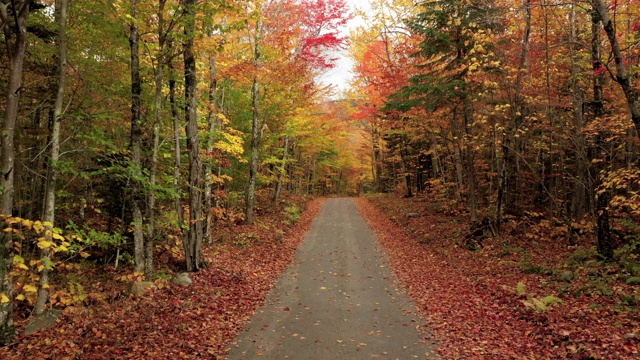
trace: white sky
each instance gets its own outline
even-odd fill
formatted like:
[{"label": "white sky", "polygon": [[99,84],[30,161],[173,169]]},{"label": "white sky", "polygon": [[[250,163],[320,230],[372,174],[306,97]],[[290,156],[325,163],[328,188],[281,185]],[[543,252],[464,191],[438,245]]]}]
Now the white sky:
[{"label": "white sky", "polygon": [[[348,88],[349,82],[353,77],[353,73],[351,71],[354,65],[353,61],[349,58],[348,49],[336,53],[334,57],[338,58],[335,68],[329,70],[319,78],[319,81],[324,84],[332,85],[338,98],[342,92]],[[364,24],[363,20],[359,17],[354,16],[348,23],[346,27],[342,31],[342,35],[348,37],[350,30],[355,28],[360,25]],[[359,9],[369,9],[369,4],[368,0],[347,0],[347,3],[350,7],[352,12],[356,7]]]}]

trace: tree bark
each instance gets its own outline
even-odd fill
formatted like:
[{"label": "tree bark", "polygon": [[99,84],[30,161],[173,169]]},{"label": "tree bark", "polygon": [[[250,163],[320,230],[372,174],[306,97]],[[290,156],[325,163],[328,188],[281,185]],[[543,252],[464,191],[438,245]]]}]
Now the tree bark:
[{"label": "tree bark", "polygon": [[[584,90],[581,88],[578,80],[580,69],[576,61],[576,56],[574,47],[574,43],[577,38],[576,33],[575,10],[573,4],[570,15],[570,28],[569,51],[571,63],[572,94],[573,116],[575,132],[575,136],[574,140],[575,144],[576,172],[574,176],[575,180],[568,225],[571,230],[572,222],[581,220],[586,213],[588,204],[587,197],[589,185],[588,175],[587,174],[588,168],[586,156],[586,140],[583,133],[584,121],[583,106],[584,108]],[[572,246],[573,240],[572,233],[574,232],[570,231],[570,243]]]},{"label": "tree bark", "polygon": [[149,175],[149,179],[151,187],[148,194],[147,201],[147,238],[145,244],[145,256],[144,271],[147,278],[150,278],[154,271],[154,266],[155,226],[155,209],[156,199],[155,188],[157,181],[157,171],[159,156],[160,132],[160,125],[162,121],[163,99],[163,92],[164,76],[166,35],[164,27],[164,11],[166,0],[159,0],[158,4],[157,21],[158,47],[156,55],[155,74],[154,73],[155,91],[154,97],[155,109],[154,120],[152,132],[153,145]]},{"label": "tree bark", "polygon": [[[209,69],[210,73],[209,84],[209,98],[208,129],[206,149],[209,154],[213,151],[214,141],[214,133],[216,130],[216,124],[218,115],[217,102],[217,76],[216,59],[214,54],[210,54],[209,61]],[[212,191],[212,175],[213,167],[210,158],[205,164],[204,173],[205,179],[204,188],[206,220],[205,225],[205,243],[212,243],[213,237],[213,223],[212,210],[213,206]]]},{"label": "tree bark", "polygon": [[282,163],[279,170],[278,179],[275,192],[274,198],[274,202],[277,207],[281,194],[284,178],[286,171],[286,163],[288,155],[289,139],[289,135],[285,135],[284,144],[283,150]]},{"label": "tree bark", "polygon": [[[255,195],[257,175],[259,163],[260,126],[259,111],[259,83],[258,76],[256,73],[253,78],[252,91],[251,89],[253,115],[252,120],[251,155],[249,177],[249,183],[246,196],[246,224],[250,225],[254,223],[254,217]],[[258,20],[256,25],[257,29],[254,52],[254,62],[255,72],[259,69],[261,53],[260,45],[262,21]]]},{"label": "tree bark", "polygon": [[[593,84],[594,97],[593,101],[594,107],[594,118],[596,120],[604,115],[603,89],[603,76],[601,58],[601,38],[600,34],[602,17],[599,8],[601,1],[596,0],[592,0],[592,10],[591,14],[592,28],[592,34],[591,53],[594,73]],[[608,209],[610,200],[610,196],[608,188],[601,193],[596,195],[595,201],[597,225],[597,245],[598,253],[606,259],[613,257],[613,246],[611,236],[610,222]],[[596,145],[604,157],[608,156],[606,151],[603,151],[604,143],[604,134],[598,134],[596,137]],[[601,175],[598,175],[595,183],[602,183]],[[600,170],[596,173],[600,174]]]},{"label": "tree bark", "polygon": [[138,0],[131,0],[131,18],[129,40],[131,55],[131,130],[130,147],[132,158],[132,176],[131,185],[132,207],[134,234],[134,244],[135,272],[143,272],[145,265],[145,259],[144,238],[143,219],[140,201],[142,197],[142,186],[141,182],[142,176],[141,145],[141,105],[142,83],[140,72],[139,47],[140,36],[138,31],[137,22],[137,12]]},{"label": "tree bark", "polygon": [[377,192],[383,192],[382,181],[382,154],[381,156],[382,148],[382,143],[379,126],[376,119],[374,118],[371,123],[372,141],[372,173],[374,181],[375,187],[374,187]]},{"label": "tree bark", "polygon": [[185,239],[184,244],[187,271],[192,272],[201,269],[203,239],[202,202],[203,183],[202,178],[202,168],[199,150],[197,115],[197,99],[196,88],[197,84],[195,55],[194,51],[195,33],[196,0],[181,0],[185,17],[185,25],[184,29],[185,39],[183,44],[184,52],[185,92],[186,105],[185,106],[187,149],[189,154],[189,232]]},{"label": "tree bark", "polygon": [[[11,216],[13,211],[15,150],[14,138],[20,95],[22,87],[23,68],[26,48],[27,21],[29,15],[31,0],[16,0],[14,1],[0,3],[0,26],[4,34],[6,49],[9,59],[9,73],[7,83],[6,103],[1,135],[0,190],[1,194],[0,205],[2,215]],[[1,237],[0,250],[0,296],[4,295],[8,298],[9,302],[0,302],[0,345],[8,343],[15,335],[13,327],[13,283],[9,275],[14,257],[11,233],[3,233]],[[10,7],[12,13],[10,17]]]},{"label": "tree bark", "polygon": [[463,163],[461,149],[461,141],[458,137],[458,139],[454,139],[454,158],[455,162],[456,184],[456,200],[461,202],[462,198],[462,194],[461,194],[464,182],[463,171]]},{"label": "tree bark", "polygon": [[463,169],[464,171],[462,152],[462,137],[457,117],[457,112],[454,108],[452,112],[451,123],[451,127],[453,136],[453,140],[454,154],[453,154],[455,166],[456,192],[456,200],[461,202],[462,198],[462,190],[464,186],[464,182]]},{"label": "tree bark", "polygon": [[478,221],[478,201],[477,186],[475,170],[475,156],[471,142],[473,138],[472,134],[473,114],[473,110],[471,102],[466,95],[463,99],[464,124],[465,128],[466,142],[466,159],[465,163],[466,167],[466,172],[468,179],[468,193],[470,209],[471,221],[475,225]]},{"label": "tree bark", "polygon": [[601,29],[601,24],[600,17],[595,5],[594,4],[591,14],[592,29],[591,50],[592,65],[594,77],[593,80],[593,105],[594,117],[598,118],[604,115],[603,88],[603,65],[601,61],[601,37],[600,33]]},{"label": "tree bark", "polygon": [[[57,89],[54,107],[53,121],[50,131],[50,153],[48,171],[46,182],[45,201],[43,219],[45,223],[47,240],[51,242],[53,227],[55,220],[55,211],[57,170],[57,164],[60,154],[60,131],[63,112],[67,59],[66,30],[68,0],[57,0],[55,4],[56,9],[55,15],[58,26],[57,53],[58,51],[57,78]],[[42,249],[41,255],[44,266],[40,275],[37,300],[34,309],[36,315],[40,314],[45,310],[48,299],[48,279],[51,248]]]},{"label": "tree bark", "polygon": [[409,157],[406,145],[406,134],[402,134],[400,137],[400,153],[401,167],[403,174],[405,182],[406,190],[405,197],[410,198],[414,196],[413,193],[411,177],[411,170],[409,169],[408,162],[409,164],[408,157]]},{"label": "tree bark", "polygon": [[611,237],[611,233],[608,208],[610,200],[609,192],[606,190],[597,196],[597,206],[599,210],[597,218],[597,249],[599,254],[606,259],[612,259],[614,254],[614,249]]},{"label": "tree bark", "polygon": [[181,128],[179,119],[178,108],[176,100],[176,83],[175,74],[172,62],[170,60],[167,65],[169,70],[169,100],[173,125],[174,158],[174,164],[173,185],[175,194],[174,203],[174,207],[177,217],[178,225],[183,235],[183,239],[185,237],[184,222],[184,216],[182,206],[181,193],[182,195],[180,176],[181,178],[181,168],[182,164],[181,157]]}]

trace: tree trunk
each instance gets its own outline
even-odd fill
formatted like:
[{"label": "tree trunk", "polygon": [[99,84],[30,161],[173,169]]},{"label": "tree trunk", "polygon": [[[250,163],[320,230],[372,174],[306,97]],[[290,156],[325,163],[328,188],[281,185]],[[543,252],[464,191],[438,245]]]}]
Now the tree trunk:
[{"label": "tree trunk", "polygon": [[195,33],[196,0],[181,0],[185,17],[185,25],[184,29],[185,39],[183,44],[184,50],[185,92],[186,102],[185,106],[187,149],[189,153],[189,232],[185,239],[184,244],[187,271],[192,272],[201,269],[203,238],[202,203],[202,169],[199,151],[197,115],[197,99],[196,88],[197,84],[195,55],[194,51]]},{"label": "tree trunk", "polygon": [[[223,88],[219,97],[219,106],[220,112],[224,114],[225,108],[225,89]],[[218,131],[224,131],[224,123],[219,116],[217,117]],[[217,170],[217,175],[219,180],[221,179],[222,175],[222,166],[218,163]],[[219,181],[217,184],[217,190],[220,191],[224,188],[224,182]],[[220,197],[216,197],[214,207],[219,209],[220,205]]]},{"label": "tree trunk", "polygon": [[[210,53],[209,62],[210,77],[209,80],[209,98],[208,129],[206,149],[209,154],[213,151],[214,141],[214,132],[216,131],[217,111],[217,77],[216,60],[214,55]],[[205,225],[205,243],[212,243],[213,239],[213,226],[212,209],[213,205],[212,196],[212,175],[213,167],[210,158],[205,164],[204,173],[205,179],[204,188],[206,220]]]},{"label": "tree trunk", "polygon": [[142,82],[140,73],[139,44],[140,37],[136,23],[138,0],[131,0],[131,18],[129,39],[131,55],[131,129],[130,149],[132,156],[133,178],[131,182],[131,190],[134,233],[134,245],[135,271],[140,272],[144,270],[145,262],[143,219],[140,202],[142,198],[142,186],[141,182],[142,176],[141,145],[141,104]]},{"label": "tree trunk", "polygon": [[254,76],[252,88],[252,101],[253,113],[252,126],[251,157],[250,162],[249,183],[246,198],[246,224],[250,225],[254,223],[253,215],[254,217],[255,195],[256,181],[259,162],[259,114],[258,110],[259,100],[259,86],[257,78]]},{"label": "tree trunk", "polygon": [[[254,214],[256,182],[259,163],[260,124],[259,123],[259,83],[257,74],[255,74],[253,80],[251,93],[253,114],[252,123],[251,154],[249,178],[249,183],[246,196],[246,224],[250,225],[254,223]],[[254,58],[254,67],[257,72],[261,55],[260,51],[261,31],[262,23],[259,19],[256,24],[257,28],[257,33],[255,41]]]},{"label": "tree trunk", "polygon": [[[591,14],[592,28],[591,51],[592,65],[594,77],[593,80],[593,105],[594,117],[597,118],[601,117],[604,113],[603,90],[604,73],[602,71],[603,65],[601,61],[601,39],[600,30],[601,32],[600,18],[599,14],[594,4]],[[591,0],[593,1],[595,4],[595,0]]]},{"label": "tree trunk", "polygon": [[372,131],[372,169],[373,177],[375,185],[375,189],[378,193],[383,191],[382,184],[382,164],[381,147],[382,147],[379,127],[375,119],[371,123]]},{"label": "tree trunk", "polygon": [[575,9],[572,4],[570,16],[570,28],[569,51],[571,63],[572,94],[573,116],[575,132],[575,147],[576,169],[574,189],[569,218],[569,240],[571,245],[573,245],[573,230],[571,232],[572,222],[581,220],[586,213],[588,204],[587,197],[589,185],[587,172],[588,170],[586,148],[586,140],[583,133],[584,121],[583,107],[584,105],[584,90],[580,87],[578,79],[580,69],[575,58],[576,56],[574,46],[576,39]]},{"label": "tree trunk", "polygon": [[608,191],[605,191],[597,196],[597,205],[599,213],[597,219],[597,249],[599,254],[606,259],[612,259],[614,254],[614,249],[611,237],[611,233],[608,208],[610,197]]},{"label": "tree trunk", "polygon": [[[57,0],[55,4],[56,8],[55,16],[59,27],[58,31],[57,48],[58,53],[57,76],[57,90],[54,107],[53,121],[50,131],[50,153],[48,171],[46,182],[45,201],[43,219],[45,223],[47,240],[51,242],[53,227],[55,220],[55,211],[57,168],[60,152],[60,129],[63,112],[67,59],[66,33],[67,11],[68,4],[67,0]],[[40,275],[37,300],[34,309],[36,315],[40,314],[45,310],[48,299],[48,283],[49,267],[48,267],[51,250],[50,247],[42,250],[41,254],[42,260],[45,265]]]},{"label": "tree trunk", "polygon": [[408,152],[406,148],[406,134],[402,134],[400,140],[400,154],[401,166],[405,182],[406,190],[405,197],[409,198],[413,197],[412,185],[411,178],[411,172],[407,164]]},{"label": "tree trunk", "polygon": [[631,80],[626,69],[619,42],[617,38],[616,30],[614,25],[608,14],[607,8],[603,0],[593,0],[592,5],[598,13],[610,43],[616,67],[616,75],[615,79],[622,89],[625,96],[630,113],[632,121],[636,128],[639,139],[640,137],[640,109],[638,93],[632,86]]},{"label": "tree trunk", "polygon": [[[594,119],[597,120],[604,115],[603,88],[603,76],[601,58],[601,38],[600,33],[601,13],[598,9],[598,0],[592,0],[592,10],[591,14],[592,28],[592,33],[591,54],[594,72],[593,85],[594,97],[593,101],[594,107]],[[606,259],[613,257],[613,247],[611,239],[611,232],[608,209],[610,199],[610,195],[607,188],[605,191],[596,195],[595,203],[596,207],[597,227],[597,245],[598,253]],[[603,156],[607,156],[606,151],[601,151],[604,144],[604,134],[598,134],[596,138],[596,145]],[[599,174],[597,178],[597,183],[603,182]],[[601,172],[597,170],[597,175]]]},{"label": "tree trunk", "polygon": [[144,271],[147,278],[150,278],[154,271],[153,255],[155,243],[155,205],[156,201],[155,188],[157,181],[157,171],[159,156],[160,132],[160,125],[162,121],[163,99],[164,69],[166,37],[164,27],[164,11],[166,0],[160,0],[158,4],[157,21],[158,47],[157,51],[154,77],[155,85],[155,93],[154,97],[155,109],[155,116],[152,133],[153,144],[151,160],[149,177],[151,188],[148,195],[147,202],[147,237],[145,245],[145,262]]},{"label": "tree trunk", "polygon": [[[26,41],[27,23],[31,0],[16,0],[14,1],[0,3],[0,20],[9,59],[9,73],[8,78],[5,111],[1,137],[0,190],[1,194],[0,205],[2,215],[11,216],[13,211],[15,148],[14,139],[16,122],[18,114],[19,98],[22,86],[23,67],[26,47]],[[0,297],[6,296],[9,301],[0,301],[0,345],[10,342],[15,334],[13,327],[13,283],[9,275],[14,257],[11,233],[3,233],[0,237],[2,241],[0,245]],[[10,7],[12,12],[11,17],[9,11]]]},{"label": "tree trunk", "polygon": [[282,164],[279,170],[278,179],[275,192],[274,198],[274,202],[277,207],[281,194],[284,176],[286,172],[286,163],[288,154],[289,140],[289,135],[285,135],[284,143],[282,160]]},{"label": "tree trunk", "polygon": [[465,158],[466,156],[466,172],[468,179],[468,193],[470,208],[471,222],[475,225],[478,221],[478,202],[477,185],[475,171],[475,158],[473,149],[472,138],[473,110],[471,102],[467,96],[463,100],[464,123],[465,129],[465,134],[467,138]]},{"label": "tree trunk", "polygon": [[502,217],[505,204],[505,199],[508,191],[509,171],[508,166],[509,162],[511,141],[514,131],[517,131],[518,123],[517,118],[521,116],[523,110],[522,85],[530,47],[529,45],[531,29],[531,19],[532,15],[531,6],[531,1],[527,0],[523,5],[525,25],[520,56],[520,60],[515,85],[514,105],[513,109],[512,120],[506,132],[502,147],[502,158],[499,167],[500,174],[497,194],[495,228],[499,232],[502,221]]},{"label": "tree trunk", "polygon": [[170,60],[167,65],[169,70],[169,99],[172,117],[173,125],[174,157],[174,167],[173,184],[175,193],[174,206],[177,216],[179,229],[180,228],[184,238],[185,233],[184,226],[184,219],[181,196],[182,196],[180,176],[181,178],[181,128],[179,120],[178,107],[176,101],[176,80],[172,62]]},{"label": "tree trunk", "polygon": [[308,176],[306,175],[304,176],[308,178],[307,188],[307,195],[310,195],[314,194],[315,190],[316,168],[316,162],[315,158],[311,160],[309,164],[310,166],[307,170],[309,171]]},{"label": "tree trunk", "polygon": [[433,179],[442,179],[443,185],[446,184],[446,178],[443,171],[441,170],[440,163],[440,156],[438,150],[438,145],[435,132],[432,132],[431,135],[431,157],[433,173]]}]

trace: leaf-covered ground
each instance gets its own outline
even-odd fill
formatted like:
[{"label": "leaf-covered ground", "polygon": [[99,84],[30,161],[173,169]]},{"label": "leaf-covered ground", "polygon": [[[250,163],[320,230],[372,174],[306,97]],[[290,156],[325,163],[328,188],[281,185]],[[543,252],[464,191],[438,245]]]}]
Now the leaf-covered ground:
[{"label": "leaf-covered ground", "polygon": [[[369,200],[357,199],[359,210],[377,234],[401,283],[407,288],[440,346],[439,353],[447,359],[640,359],[640,328],[638,311],[639,287],[625,284],[618,264],[603,264],[594,257],[590,238],[578,239],[577,247],[567,247],[566,233],[534,215],[505,224],[502,237],[484,241],[479,251],[464,250],[462,239],[468,231],[467,217],[431,204],[424,198],[403,199],[391,196],[377,196]],[[0,359],[102,359],[127,358],[180,359],[224,357],[228,345],[250,318],[280,274],[293,259],[296,249],[322,204],[321,199],[310,203],[297,224],[284,234],[280,232],[282,217],[266,216],[254,227],[232,227],[225,232],[224,238],[205,252],[211,266],[193,275],[194,283],[191,287],[175,287],[160,278],[156,282],[163,287],[138,299],[129,294],[130,281],[113,280],[126,273],[100,268],[85,268],[86,273],[78,274],[77,269],[61,275],[82,277],[78,281],[92,281],[85,307],[67,307],[56,328],[30,336],[20,335],[15,344],[0,349]],[[562,301],[536,309],[536,303],[552,295]]]},{"label": "leaf-covered ground", "polygon": [[[360,211],[377,234],[383,246],[390,256],[390,262],[399,280],[408,290],[440,345],[439,353],[448,359],[640,359],[640,329],[637,299],[640,294],[638,287],[627,285],[618,278],[620,271],[614,264],[604,265],[594,259],[587,240],[580,246],[568,248],[566,239],[554,236],[554,228],[543,222],[514,221],[504,226],[502,238],[485,240],[480,251],[470,251],[460,246],[469,228],[464,216],[426,210],[432,208],[425,198],[402,199],[391,196],[377,196],[371,200],[359,199],[357,203]],[[542,300],[552,294],[563,302],[546,306]],[[536,300],[542,304],[536,307]]]},{"label": "leaf-covered ground", "polygon": [[322,200],[314,200],[308,204],[297,224],[284,235],[273,229],[282,229],[282,219],[277,217],[261,218],[256,226],[235,227],[235,241],[226,241],[207,248],[205,255],[209,262],[208,268],[192,275],[194,282],[190,287],[173,286],[166,282],[157,282],[166,286],[137,299],[128,293],[129,281],[115,286],[112,280],[116,274],[104,274],[102,269],[94,269],[92,273],[82,274],[84,278],[104,278],[109,283],[92,285],[95,290],[101,288],[108,296],[87,306],[66,308],[56,328],[29,336],[20,335],[13,345],[0,349],[0,359],[167,359],[218,358],[225,355],[227,345],[250,318],[280,274],[293,259],[296,249],[322,204]]}]

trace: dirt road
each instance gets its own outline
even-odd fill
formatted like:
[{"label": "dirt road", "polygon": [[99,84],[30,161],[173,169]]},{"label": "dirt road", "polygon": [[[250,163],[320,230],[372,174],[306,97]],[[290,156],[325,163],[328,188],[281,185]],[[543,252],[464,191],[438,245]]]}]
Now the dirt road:
[{"label": "dirt road", "polygon": [[374,235],[357,211],[352,199],[331,199],[325,204],[300,248],[293,264],[281,278],[264,307],[260,308],[252,320],[249,330],[241,334],[228,355],[227,359],[373,359],[414,359],[437,358],[433,353],[434,346],[425,344],[418,330],[422,323],[414,312],[414,307],[402,292],[397,289]]}]

